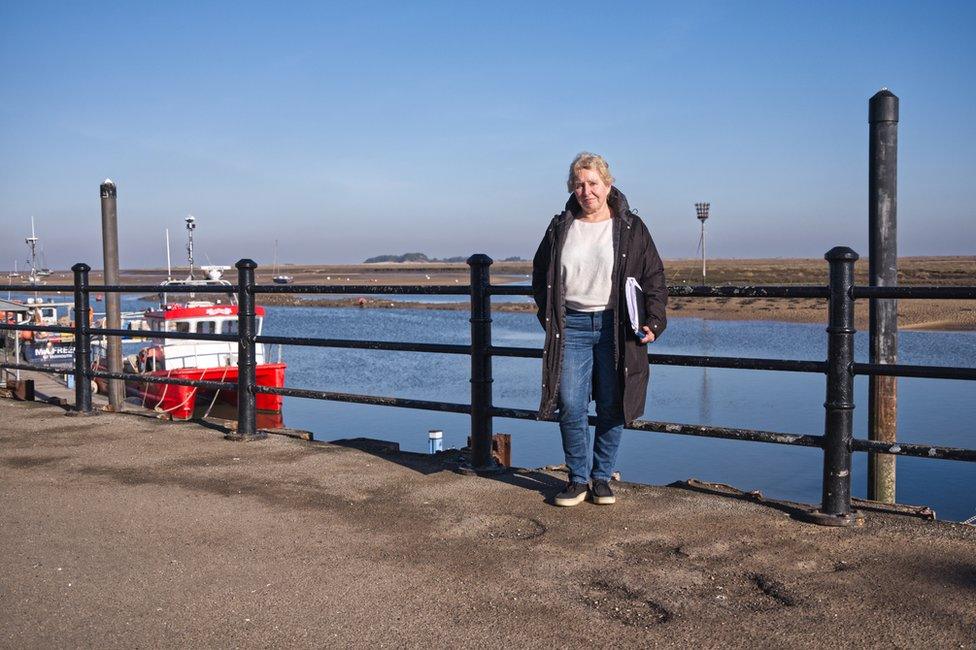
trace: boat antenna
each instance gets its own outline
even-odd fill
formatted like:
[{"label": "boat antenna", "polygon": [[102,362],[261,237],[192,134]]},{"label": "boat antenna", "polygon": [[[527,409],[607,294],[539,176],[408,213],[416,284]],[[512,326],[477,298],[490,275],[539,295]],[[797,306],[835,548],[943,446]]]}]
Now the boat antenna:
[{"label": "boat antenna", "polygon": [[188,215],[185,219],[188,236],[187,250],[189,266],[189,273],[188,280],[193,280],[193,267],[194,263],[193,254],[193,231],[196,227],[195,222],[195,217],[192,215]]},{"label": "boat antenna", "polygon": [[167,267],[167,279],[168,281],[172,279],[171,272],[171,263],[170,244],[169,231],[167,227],[165,230],[166,251]]}]

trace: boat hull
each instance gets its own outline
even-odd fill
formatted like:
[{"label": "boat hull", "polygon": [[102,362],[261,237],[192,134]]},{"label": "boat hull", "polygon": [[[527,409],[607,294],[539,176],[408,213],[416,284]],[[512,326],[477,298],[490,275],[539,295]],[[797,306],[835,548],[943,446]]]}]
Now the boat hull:
[{"label": "boat hull", "polygon": [[[214,390],[181,385],[154,383],[136,380],[125,380],[126,395],[140,400],[145,408],[170,415],[174,419],[183,420],[206,415],[217,405],[233,407],[236,413],[237,390]],[[202,368],[186,368],[148,372],[143,376],[179,379],[227,382],[236,383],[238,378],[238,369],[236,365]],[[286,363],[267,363],[256,366],[256,382],[258,386],[284,387]],[[258,393],[256,397],[256,410],[262,414],[281,414],[283,396]],[[96,383],[100,392],[107,391],[108,380],[98,378]]]}]

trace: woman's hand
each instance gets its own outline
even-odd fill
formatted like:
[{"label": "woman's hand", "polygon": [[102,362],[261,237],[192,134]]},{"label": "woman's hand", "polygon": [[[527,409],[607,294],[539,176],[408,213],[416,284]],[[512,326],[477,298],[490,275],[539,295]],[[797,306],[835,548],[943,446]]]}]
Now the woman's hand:
[{"label": "woman's hand", "polygon": [[652,342],[655,340],[655,336],[648,326],[644,325],[646,326],[641,327],[646,334],[640,341],[641,344],[647,344]]}]

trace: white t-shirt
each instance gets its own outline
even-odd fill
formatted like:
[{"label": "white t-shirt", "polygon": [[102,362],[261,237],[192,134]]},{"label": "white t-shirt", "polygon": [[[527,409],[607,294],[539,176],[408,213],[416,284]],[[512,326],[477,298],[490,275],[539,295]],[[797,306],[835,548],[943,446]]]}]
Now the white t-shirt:
[{"label": "white t-shirt", "polygon": [[612,218],[603,221],[592,223],[575,219],[570,227],[562,250],[561,263],[565,304],[568,309],[586,312],[597,312],[610,308],[611,282],[613,264]]}]

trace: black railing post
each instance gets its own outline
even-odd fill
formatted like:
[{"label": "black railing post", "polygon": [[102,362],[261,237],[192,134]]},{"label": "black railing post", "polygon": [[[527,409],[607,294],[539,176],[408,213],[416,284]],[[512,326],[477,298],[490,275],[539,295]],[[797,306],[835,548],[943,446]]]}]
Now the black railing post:
[{"label": "black railing post", "polygon": [[266,437],[266,433],[258,431],[256,425],[256,395],[254,391],[256,384],[256,333],[254,287],[256,263],[249,259],[241,259],[235,264],[238,271],[238,361],[237,396],[237,430],[229,433],[225,437],[230,440],[243,441],[262,439]]},{"label": "black railing post", "polygon": [[93,415],[92,403],[91,378],[87,375],[91,367],[91,342],[89,329],[90,307],[89,278],[90,266],[84,263],[77,263],[72,268],[74,275],[74,310],[75,360],[74,378],[75,382],[75,410],[69,413],[75,415]]},{"label": "black railing post", "polygon": [[820,510],[812,514],[814,522],[821,524],[839,526],[856,525],[864,521],[851,507],[851,467],[854,403],[853,399],[854,325],[854,302],[852,292],[854,277],[854,263],[860,256],[849,247],[835,247],[826,253],[825,258],[829,263],[828,335],[825,416],[825,430],[822,504]]},{"label": "black railing post", "polygon": [[492,406],[492,367],[489,349],[491,342],[490,272],[489,267],[494,261],[486,254],[473,254],[466,262],[470,266],[471,330],[471,451],[470,468],[476,472],[495,471],[498,467],[491,454],[493,430],[491,410]]}]

